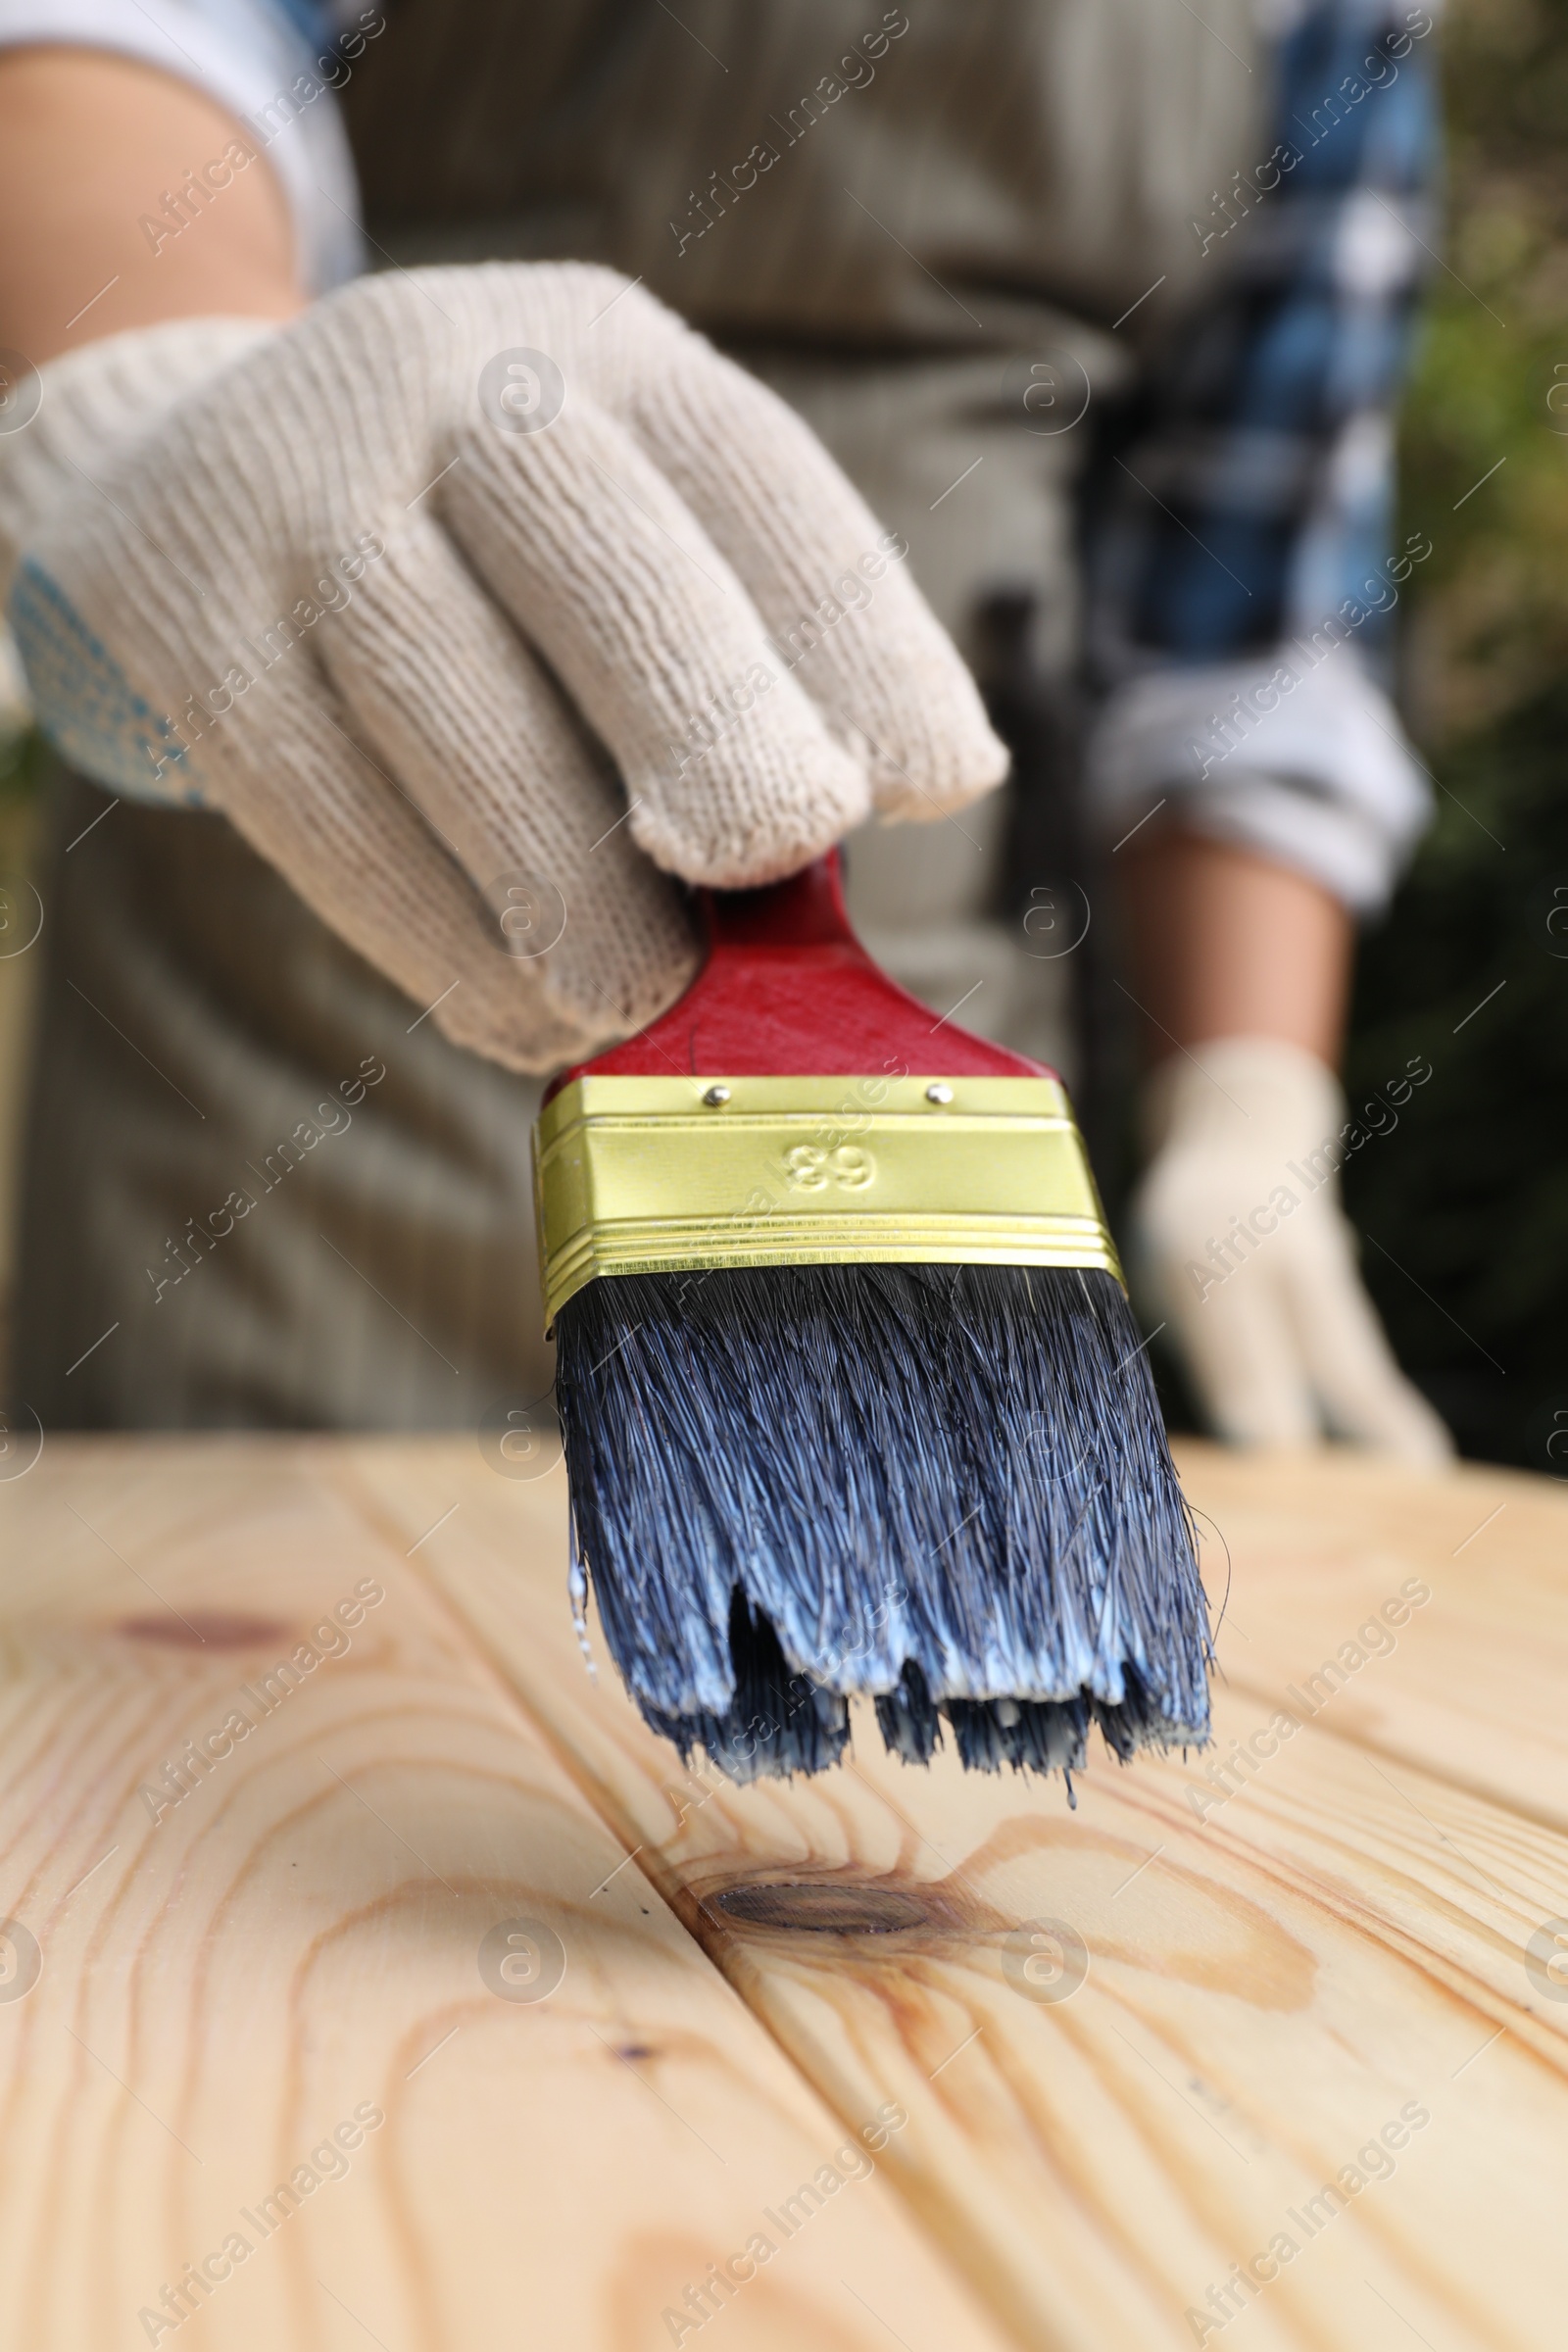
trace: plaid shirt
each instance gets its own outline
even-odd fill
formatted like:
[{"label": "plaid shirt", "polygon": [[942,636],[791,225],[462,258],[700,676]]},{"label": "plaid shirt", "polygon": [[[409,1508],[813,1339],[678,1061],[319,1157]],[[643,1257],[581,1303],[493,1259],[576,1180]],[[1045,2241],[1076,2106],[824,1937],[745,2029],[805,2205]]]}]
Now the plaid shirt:
[{"label": "plaid shirt", "polygon": [[1237,661],[1315,629],[1348,603],[1369,612],[1356,641],[1370,653],[1385,630],[1363,592],[1388,556],[1393,497],[1393,416],[1411,338],[1411,318],[1433,240],[1439,148],[1432,13],[1375,0],[1317,0],[1300,11],[1275,50],[1276,88],[1257,167],[1216,192],[1208,218],[1191,222],[1213,286],[1147,358],[1138,394],[1114,416],[1084,488],[1085,553],[1090,668],[1102,686],[1161,666]]}]

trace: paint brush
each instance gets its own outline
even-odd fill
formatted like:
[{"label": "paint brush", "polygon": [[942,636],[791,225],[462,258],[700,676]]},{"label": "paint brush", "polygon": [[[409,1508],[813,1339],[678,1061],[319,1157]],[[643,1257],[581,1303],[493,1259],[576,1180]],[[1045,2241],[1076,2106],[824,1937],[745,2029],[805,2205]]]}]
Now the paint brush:
[{"label": "paint brush", "polygon": [[885,1744],[908,1761],[928,1761],[946,1727],[969,1768],[1075,1771],[1096,1724],[1116,1756],[1206,1740],[1211,1644],[1194,1540],[1144,1351],[1077,1127],[1056,1074],[934,1016],[879,970],[852,933],[835,853],[774,887],[704,896],[709,959],[683,998],[642,1033],[556,1080],[535,1130],[536,1195],[547,1319],[558,1341],[558,1398],[570,1490],[572,1591],[580,1624],[590,1579],[612,1654],[647,1721],[689,1755],[698,1744],[734,1780],[824,1768],[845,1751],[852,1696],[871,1695]]}]

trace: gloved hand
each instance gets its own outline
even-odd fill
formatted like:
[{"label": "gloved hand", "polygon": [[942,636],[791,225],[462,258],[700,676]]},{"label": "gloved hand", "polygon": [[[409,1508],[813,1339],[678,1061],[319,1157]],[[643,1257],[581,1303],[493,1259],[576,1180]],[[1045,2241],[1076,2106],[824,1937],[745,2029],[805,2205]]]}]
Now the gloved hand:
[{"label": "gloved hand", "polygon": [[1438,1463],[1453,1451],[1446,1428],[1398,1369],[1357,1272],[1354,1236],[1341,1209],[1336,1168],[1344,1156],[1345,1100],[1334,1074],[1312,1054],[1276,1039],[1235,1036],[1173,1054],[1154,1071],[1144,1094],[1146,1142],[1152,1154],[1132,1205],[1132,1274],[1140,1295],[1169,1329],[1217,1436],[1233,1444],[1312,1445],[1326,1431],[1413,1463]]},{"label": "gloved hand", "polygon": [[[21,553],[10,611],[41,723],[69,759],[116,789],[193,795],[221,809],[318,913],[460,1042],[520,1070],[553,1067],[641,1026],[675,997],[697,960],[685,901],[664,875],[730,887],[776,879],[837,840],[868,811],[932,817],[993,786],[1006,765],[970,680],[878,524],[801,420],[638,287],[585,265],[491,266],[372,276],[269,333],[91,464],[66,446],[51,476],[47,371],[39,445],[7,493],[0,447],[0,523]],[[76,407],[104,416],[77,381]]]}]

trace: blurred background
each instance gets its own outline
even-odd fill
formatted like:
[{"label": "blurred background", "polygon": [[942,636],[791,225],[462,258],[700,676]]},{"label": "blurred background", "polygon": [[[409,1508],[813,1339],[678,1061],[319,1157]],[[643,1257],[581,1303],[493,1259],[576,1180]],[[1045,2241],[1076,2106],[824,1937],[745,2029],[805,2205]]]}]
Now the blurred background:
[{"label": "blurred background", "polygon": [[1399,646],[1401,710],[1438,788],[1439,815],[1386,919],[1362,937],[1346,1082],[1352,1107],[1420,1054],[1434,1068],[1392,1132],[1354,1153],[1345,1171],[1346,1204],[1364,1238],[1363,1271],[1400,1359],[1449,1422],[1464,1453],[1568,1474],[1568,11],[1561,0],[1461,0],[1445,22],[1448,170],[1446,267],[1434,270],[1416,372],[1401,423],[1401,526],[1430,536],[1434,554],[1411,577]]},{"label": "blurred background", "polygon": [[[1435,263],[1417,367],[1402,424],[1400,522],[1393,544],[1421,532],[1433,547],[1403,591],[1399,701],[1438,790],[1439,815],[1387,917],[1362,934],[1346,1081],[1352,1111],[1418,1055],[1434,1072],[1388,1131],[1351,1155],[1343,1177],[1348,1210],[1365,1238],[1363,1271],[1403,1365],[1447,1419],[1465,1454],[1568,1473],[1568,0],[1457,0],[1444,25],[1449,163],[1445,262]],[[0,1349],[12,1287],[16,1149],[34,957],[18,951],[37,922],[28,890],[43,761],[0,677]]]}]

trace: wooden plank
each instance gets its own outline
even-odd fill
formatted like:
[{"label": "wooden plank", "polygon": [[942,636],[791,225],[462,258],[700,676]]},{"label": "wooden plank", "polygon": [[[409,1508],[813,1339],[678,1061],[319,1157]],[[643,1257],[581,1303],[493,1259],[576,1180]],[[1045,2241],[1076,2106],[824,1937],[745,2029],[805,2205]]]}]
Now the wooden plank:
[{"label": "wooden plank", "polygon": [[[757,2352],[819,2343],[837,2352],[1002,2344],[983,2313],[927,2250],[868,2151],[833,2160],[848,2138],[592,1811],[460,1625],[404,1557],[414,1544],[355,1507],[326,1441],[56,1441],[34,1468],[0,1487],[1,1911],[22,1924],[0,1947],[0,2340],[36,2352],[112,2352],[156,2340],[219,2352],[466,2351],[496,2344],[630,2352],[706,2334]],[[760,2232],[777,2248],[698,2324],[662,2315]],[[556,1937],[565,1974],[547,1998],[528,1999],[530,1970]],[[188,1788],[145,1794],[183,1754]],[[514,1921],[540,1923],[532,1942],[503,1946]],[[185,2317],[157,2309],[184,2277]],[[207,1769],[191,1766],[186,1741],[210,1742]]]},{"label": "wooden plank", "polygon": [[[1563,1690],[1568,1685],[1568,1578],[1563,1575],[1568,1486],[1502,1470],[1445,1478],[1402,1477],[1351,1456],[1324,1480],[1301,1457],[1280,1459],[1263,1474],[1242,1457],[1207,1449],[1199,1476],[1222,1588],[1225,1544],[1249,1576],[1263,1575],[1269,1603],[1257,1625],[1237,1592],[1222,1631],[1220,1655],[1234,1690],[1313,1718],[1392,1762],[1403,1760],[1531,1818],[1568,1831],[1568,1742],[1563,1736]],[[1411,1578],[1429,1584],[1434,1596],[1396,1626],[1400,1595]]]},{"label": "wooden plank", "polygon": [[[1529,1939],[1568,1904],[1568,1735],[1550,1701],[1568,1618],[1559,1585],[1568,1498],[1544,1483],[1476,1470],[1428,1481],[1346,1458],[1292,1465],[1189,1449],[1188,1487],[1230,1543],[1231,1582],[1215,1761],[1258,1736],[1275,1750],[1214,1782],[1203,1758],[1091,1769],[1073,1814],[1055,1788],[963,1775],[946,1755],[927,1773],[904,1771],[862,1725],[849,1769],[808,1784],[735,1791],[647,1736],[603,1658],[596,1684],[581,1669],[564,1603],[564,1498],[559,1471],[533,1482],[491,1476],[476,1448],[359,1449],[355,1477],[410,1532],[462,1503],[417,1558],[466,1617],[630,1851],[842,2116],[890,2083],[912,2118],[887,2161],[910,2207],[1022,2343],[1142,2352],[1244,2332],[1253,2347],[1532,2348],[1556,2339],[1568,2269],[1557,2214],[1568,2162],[1568,1986],[1527,1973]],[[1431,1590],[1317,1711],[1267,1737],[1286,1684],[1312,1673],[1409,1580]],[[823,1935],[806,1924],[827,1888],[909,1923],[882,1934]],[[1063,1999],[1049,1940],[1024,1978],[1032,1921],[1064,1922],[1088,1952],[1087,1978]],[[1224,1550],[1211,1541],[1206,1573],[1223,1587]]]}]

